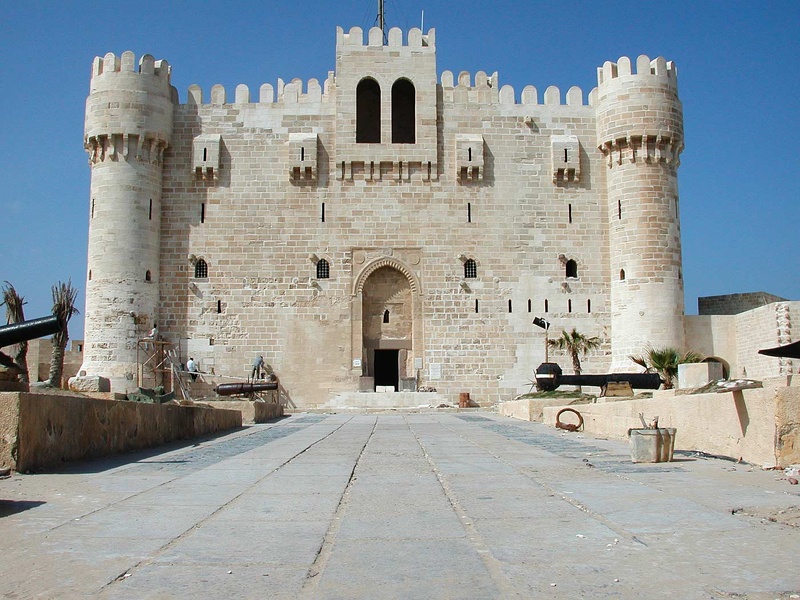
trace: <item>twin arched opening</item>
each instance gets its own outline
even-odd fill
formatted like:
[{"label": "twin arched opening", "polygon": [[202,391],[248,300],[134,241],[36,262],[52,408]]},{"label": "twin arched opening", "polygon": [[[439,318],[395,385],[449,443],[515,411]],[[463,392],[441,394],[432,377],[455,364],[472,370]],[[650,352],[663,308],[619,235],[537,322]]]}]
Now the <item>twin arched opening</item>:
[{"label": "twin arched opening", "polygon": [[[382,143],[381,126],[381,90],[380,85],[374,78],[366,77],[360,81],[356,88],[356,143]],[[394,82],[391,91],[391,143],[398,144],[415,144],[416,120],[416,112],[415,108],[416,94],[414,85],[409,79],[401,78]]]}]

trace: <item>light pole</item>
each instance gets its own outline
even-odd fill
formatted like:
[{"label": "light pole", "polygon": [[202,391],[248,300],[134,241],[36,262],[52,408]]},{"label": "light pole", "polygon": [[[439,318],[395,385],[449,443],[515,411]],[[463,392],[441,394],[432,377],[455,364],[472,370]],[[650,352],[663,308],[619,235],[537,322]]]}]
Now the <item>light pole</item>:
[{"label": "light pole", "polygon": [[550,325],[550,322],[544,319],[539,317],[535,317],[532,322],[535,325],[545,330],[545,363],[549,363],[549,346],[548,333]]}]

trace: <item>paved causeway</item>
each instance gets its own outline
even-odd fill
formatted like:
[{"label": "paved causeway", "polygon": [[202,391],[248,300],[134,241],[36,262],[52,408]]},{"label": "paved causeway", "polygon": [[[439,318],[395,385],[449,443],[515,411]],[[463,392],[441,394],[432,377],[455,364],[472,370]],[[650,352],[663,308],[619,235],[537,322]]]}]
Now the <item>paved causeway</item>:
[{"label": "paved causeway", "polygon": [[0,482],[0,598],[370,598],[577,598],[764,599],[800,597],[800,528],[779,522],[800,504],[800,490],[775,471],[687,454],[668,464],[631,464],[626,442],[599,440],[485,413],[396,413],[347,415],[298,414],[270,424],[247,427],[216,438],[103,460],[76,464],[56,473],[14,476]]}]

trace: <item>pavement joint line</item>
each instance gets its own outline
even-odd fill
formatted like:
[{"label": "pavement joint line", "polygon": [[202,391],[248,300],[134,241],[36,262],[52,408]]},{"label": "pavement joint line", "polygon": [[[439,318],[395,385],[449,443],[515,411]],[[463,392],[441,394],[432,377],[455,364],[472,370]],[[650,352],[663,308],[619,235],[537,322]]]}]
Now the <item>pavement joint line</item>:
[{"label": "pavement joint line", "polygon": [[[76,520],[81,520],[153,491],[160,487],[170,484],[185,476],[185,472],[178,472],[173,476],[151,487],[143,489],[100,508],[82,514],[77,517],[71,517],[65,521],[48,529],[49,533],[71,524]],[[177,456],[204,449],[210,448],[216,445],[230,442],[232,440],[263,433],[281,424],[277,423],[271,427],[255,431],[235,432],[239,435],[227,435],[216,438],[207,439],[200,443],[176,449],[164,454],[158,454],[158,458]],[[148,465],[160,464],[164,461],[146,460],[129,463],[106,472],[130,474],[131,469],[143,468]],[[278,470],[296,457],[292,457],[285,463],[277,467],[273,472]],[[306,424],[305,428],[318,421]],[[242,453],[254,449],[250,448],[242,451]],[[235,454],[225,458],[231,458]],[[211,465],[204,465],[203,468]],[[285,437],[288,433],[280,437]],[[95,473],[95,477],[100,475]]]},{"label": "pavement joint line", "polygon": [[[316,556],[308,570],[300,593],[301,597],[314,598],[322,575],[329,560],[343,519],[346,513],[350,492],[355,479],[355,475],[367,446],[374,435],[377,428],[378,421],[377,417],[373,417],[373,426],[355,461],[330,523]],[[351,421],[351,417],[346,423]]]},{"label": "pavement joint line", "polygon": [[[334,429],[307,446],[245,488],[233,498],[218,507],[212,512],[200,520],[183,532],[156,550],[149,556],[141,560],[101,587],[99,592],[103,592],[115,583],[122,581],[133,575],[140,568],[148,565],[175,545],[190,535],[201,526],[211,520],[216,515],[230,506],[252,489],[315,446],[323,442],[342,428],[349,422],[352,418],[340,424]],[[148,490],[152,490],[170,482],[164,482]],[[103,508],[106,509],[125,500],[123,500]],[[135,497],[138,493],[127,498]]]},{"label": "pavement joint line", "polygon": [[[431,469],[435,475],[443,491],[466,535],[469,542],[483,563],[493,583],[503,598],[524,598],[502,572],[502,563],[496,559],[489,546],[474,524],[474,520],[462,506],[453,492],[446,478],[440,470],[436,462],[430,454],[419,436],[408,421],[407,417],[403,415],[404,422],[415,439]],[[437,420],[439,426],[464,439],[461,435],[454,432]]]},{"label": "pavement joint line", "polygon": [[[484,445],[476,441],[467,438],[444,424],[443,427],[455,435],[481,449],[499,461],[544,489],[556,497],[561,499],[610,529],[620,536],[634,543],[647,547],[646,543],[641,540],[634,534],[611,521],[574,498],[560,491],[546,481],[543,473],[537,472],[543,479],[535,478],[532,474],[508,461],[496,454]],[[603,473],[630,481],[634,480],[619,473],[604,470]],[[494,433],[510,439],[498,432],[488,429]],[[572,460],[572,458],[556,455],[567,460]]]}]

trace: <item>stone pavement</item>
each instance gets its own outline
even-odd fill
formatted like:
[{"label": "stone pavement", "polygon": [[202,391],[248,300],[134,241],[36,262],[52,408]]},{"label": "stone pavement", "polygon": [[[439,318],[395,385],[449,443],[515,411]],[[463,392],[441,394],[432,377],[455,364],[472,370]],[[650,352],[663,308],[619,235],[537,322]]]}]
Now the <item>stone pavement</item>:
[{"label": "stone pavement", "polygon": [[595,598],[764,599],[800,597],[800,528],[769,519],[791,521],[800,503],[799,489],[773,470],[690,454],[678,455],[675,463],[631,464],[626,442],[594,439],[488,413],[392,413],[378,414],[298,414],[270,424],[247,427],[222,436],[108,459],[71,465],[55,474],[19,475],[0,481],[0,594],[4,598]]}]

